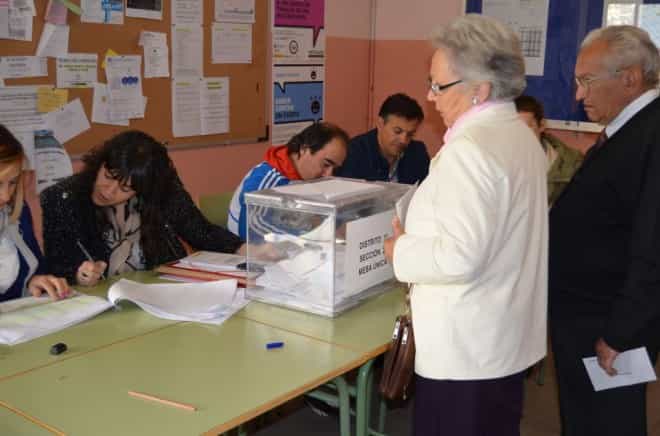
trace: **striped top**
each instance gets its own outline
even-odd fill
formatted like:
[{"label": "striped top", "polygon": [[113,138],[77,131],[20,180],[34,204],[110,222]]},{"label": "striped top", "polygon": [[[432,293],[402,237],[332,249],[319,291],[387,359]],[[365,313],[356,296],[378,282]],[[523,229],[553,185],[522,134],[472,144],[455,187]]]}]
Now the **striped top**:
[{"label": "striped top", "polygon": [[260,190],[267,189],[288,184],[290,180],[270,164],[264,161],[249,171],[235,191],[231,201],[228,216],[227,228],[235,234],[246,240],[247,234],[246,216],[247,212],[245,201],[245,193]]}]

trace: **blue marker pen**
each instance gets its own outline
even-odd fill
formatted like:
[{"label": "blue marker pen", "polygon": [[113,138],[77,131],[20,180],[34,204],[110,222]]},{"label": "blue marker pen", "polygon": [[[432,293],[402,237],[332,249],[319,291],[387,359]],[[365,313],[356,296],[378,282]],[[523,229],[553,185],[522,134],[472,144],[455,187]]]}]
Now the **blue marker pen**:
[{"label": "blue marker pen", "polygon": [[266,349],[270,350],[271,349],[281,348],[284,346],[284,342],[271,342],[266,344]]}]

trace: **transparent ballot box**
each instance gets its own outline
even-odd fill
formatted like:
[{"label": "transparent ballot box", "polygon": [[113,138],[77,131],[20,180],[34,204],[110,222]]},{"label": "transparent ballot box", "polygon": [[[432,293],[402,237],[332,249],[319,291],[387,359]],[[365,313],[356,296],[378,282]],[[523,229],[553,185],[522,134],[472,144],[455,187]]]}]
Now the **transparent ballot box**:
[{"label": "transparent ballot box", "polygon": [[245,292],[249,298],[332,317],[355,305],[365,298],[389,289],[394,279],[392,266],[384,259],[383,241],[393,233],[391,223],[396,203],[412,187],[395,183],[371,182],[339,178],[327,178],[308,182],[303,182],[245,194],[247,210],[247,265],[252,279]]}]

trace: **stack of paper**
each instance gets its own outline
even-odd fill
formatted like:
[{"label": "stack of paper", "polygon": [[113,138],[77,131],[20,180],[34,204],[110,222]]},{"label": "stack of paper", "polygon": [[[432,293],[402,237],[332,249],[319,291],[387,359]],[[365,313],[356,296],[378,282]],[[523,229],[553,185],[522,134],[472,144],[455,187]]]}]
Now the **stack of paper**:
[{"label": "stack of paper", "polygon": [[124,279],[121,279],[110,287],[108,294],[108,300],[115,304],[121,300],[127,300],[133,302],[147,312],[157,317],[171,320],[188,321],[216,324],[220,324],[246,305],[248,301],[246,300],[242,289],[238,289],[236,280],[228,280],[191,284],[143,284]]},{"label": "stack of paper", "polygon": [[14,345],[58,331],[86,320],[112,307],[108,301],[98,297],[77,294],[72,297],[58,301],[53,301],[46,297],[31,297],[8,301],[0,304],[0,344]]}]

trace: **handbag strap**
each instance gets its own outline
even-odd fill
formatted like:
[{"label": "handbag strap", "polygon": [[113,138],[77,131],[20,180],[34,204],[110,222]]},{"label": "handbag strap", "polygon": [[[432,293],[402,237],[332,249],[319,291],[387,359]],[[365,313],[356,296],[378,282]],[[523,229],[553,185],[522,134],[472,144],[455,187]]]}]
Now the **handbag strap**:
[{"label": "handbag strap", "polygon": [[409,319],[412,319],[412,310],[410,302],[410,295],[412,290],[413,284],[411,283],[407,283],[406,286],[407,288],[405,294],[405,315],[407,315]]}]

